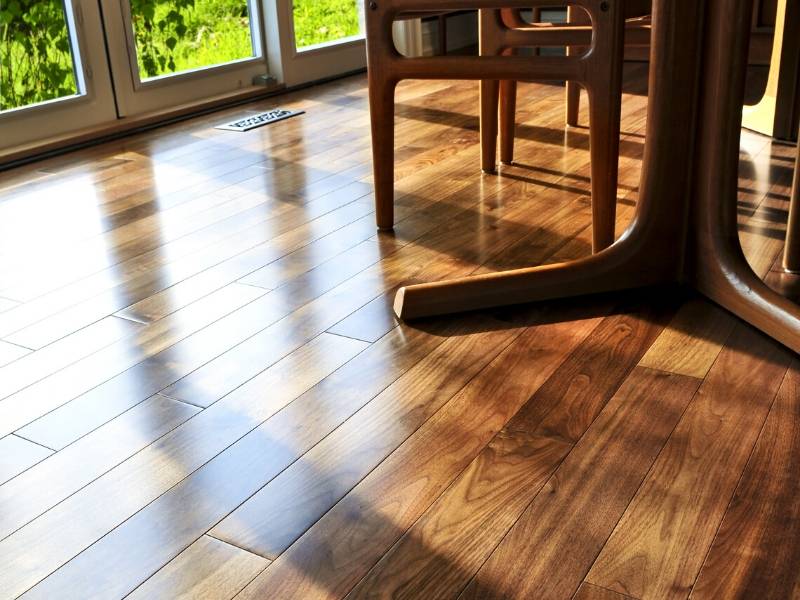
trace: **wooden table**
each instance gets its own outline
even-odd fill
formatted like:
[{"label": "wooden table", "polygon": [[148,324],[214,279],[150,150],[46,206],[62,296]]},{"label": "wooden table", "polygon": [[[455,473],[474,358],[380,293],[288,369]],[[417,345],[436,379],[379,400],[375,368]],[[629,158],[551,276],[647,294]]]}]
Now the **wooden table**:
[{"label": "wooden table", "polygon": [[[654,6],[647,133],[639,200],[633,223],[615,244],[601,252],[582,260],[400,288],[395,301],[395,313],[405,319],[571,296],[667,284],[690,286],[796,351],[800,351],[800,307],[768,288],[748,266],[740,245],[737,224],[737,194],[740,133],[752,9],[752,0],[656,0]],[[448,0],[407,0],[409,8],[446,7]],[[501,1],[475,0],[476,7],[496,7]]]}]

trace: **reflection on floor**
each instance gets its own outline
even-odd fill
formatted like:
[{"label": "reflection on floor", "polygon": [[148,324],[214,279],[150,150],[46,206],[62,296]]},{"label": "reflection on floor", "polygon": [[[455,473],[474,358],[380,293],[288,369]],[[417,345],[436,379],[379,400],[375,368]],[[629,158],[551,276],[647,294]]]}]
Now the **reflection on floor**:
[{"label": "reflection on floor", "polygon": [[[555,598],[788,597],[798,589],[800,550],[797,468],[800,462],[800,371],[793,355],[705,300],[657,289],[629,297],[602,296],[398,325],[388,306],[398,285],[586,256],[590,248],[588,137],[583,127],[564,132],[562,86],[523,85],[517,163],[494,176],[480,175],[475,83],[407,82],[398,90],[396,233],[375,235],[371,192],[366,79],[361,75],[279,98],[280,106],[308,111],[304,116],[242,134],[212,129],[244,112],[232,109],[0,174],[0,364],[0,582],[0,598],[256,598]],[[754,269],[777,285],[794,149],[746,132],[742,142],[740,221],[744,246]],[[644,67],[630,68],[624,101],[618,232],[624,229],[635,209],[645,127]],[[275,106],[266,100],[244,108],[255,113]]]}]

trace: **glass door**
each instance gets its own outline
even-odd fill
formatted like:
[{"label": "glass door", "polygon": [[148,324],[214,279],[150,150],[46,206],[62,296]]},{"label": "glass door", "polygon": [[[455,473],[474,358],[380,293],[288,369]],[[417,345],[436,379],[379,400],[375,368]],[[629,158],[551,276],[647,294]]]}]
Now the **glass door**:
[{"label": "glass door", "polygon": [[39,149],[91,138],[110,130],[124,129],[121,118],[134,125],[141,120],[166,116],[212,101],[224,101],[262,92],[268,74],[278,83],[291,87],[363,69],[366,65],[362,0],[0,0],[0,163]]},{"label": "glass door", "polygon": [[266,5],[271,5],[267,17],[268,30],[267,38],[278,42],[268,47],[271,55],[280,56],[280,64],[271,63],[272,71],[277,72],[288,87],[333,77],[365,68],[366,60],[364,29],[364,0],[277,0]]},{"label": "glass door", "polygon": [[259,6],[255,0],[102,0],[105,27],[109,41],[108,50],[120,117],[130,116],[178,107],[201,100],[223,98],[251,88],[255,91],[254,78],[265,75],[267,71],[261,32]]},{"label": "glass door", "polygon": [[54,139],[74,131],[92,127],[116,119],[113,94],[106,61],[99,6],[94,0],[0,0],[0,159],[12,150],[17,151],[46,138]]}]

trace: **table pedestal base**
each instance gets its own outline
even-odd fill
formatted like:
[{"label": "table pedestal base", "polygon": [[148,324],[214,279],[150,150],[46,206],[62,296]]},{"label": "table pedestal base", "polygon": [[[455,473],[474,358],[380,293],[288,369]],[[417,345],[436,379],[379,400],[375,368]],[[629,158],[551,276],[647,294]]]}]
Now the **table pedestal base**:
[{"label": "table pedestal base", "polygon": [[[689,0],[655,0],[647,134],[639,204],[632,225],[614,245],[588,258],[564,264],[535,267],[400,288],[394,304],[397,316],[406,319],[594,293],[616,291],[668,283],[688,285],[795,351],[800,351],[800,307],[768,288],[748,266],[739,243],[736,212],[741,114],[752,3],[733,0],[711,0],[705,4]],[[695,24],[706,22],[705,32]],[[696,101],[681,101],[676,94]]]}]

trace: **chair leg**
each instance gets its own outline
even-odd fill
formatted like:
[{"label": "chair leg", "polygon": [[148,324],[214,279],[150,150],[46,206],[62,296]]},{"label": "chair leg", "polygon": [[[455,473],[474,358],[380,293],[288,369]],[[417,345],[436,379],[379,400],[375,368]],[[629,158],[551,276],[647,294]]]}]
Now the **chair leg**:
[{"label": "chair leg", "polygon": [[516,113],[517,82],[512,80],[505,80],[500,83],[500,160],[502,164],[512,164],[514,156],[515,130]]},{"label": "chair leg", "polygon": [[594,90],[590,89],[590,149],[592,207],[593,215],[593,252],[599,252],[614,243],[615,235],[616,199],[618,178],[621,100],[621,86],[607,81],[604,86]]},{"label": "chair leg", "polygon": [[481,168],[486,173],[496,173],[496,167],[498,123],[499,81],[495,80],[482,80],[480,84],[480,129],[481,151]]},{"label": "chair leg", "polygon": [[566,121],[568,126],[578,126],[579,122],[580,102],[581,87],[577,82],[571,81],[567,81],[566,86]]},{"label": "chair leg", "polygon": [[[480,87],[480,129],[481,151],[481,167],[484,173],[496,173],[497,165],[497,150],[499,91],[500,82],[496,80],[481,80]],[[480,56],[494,56],[501,53],[501,33],[503,29],[502,12],[497,9],[480,9],[479,14],[479,39],[480,45],[479,52]]]},{"label": "chair leg", "polygon": [[[580,101],[581,87],[577,82],[571,81],[567,81],[566,86],[566,121],[569,126],[579,126]],[[584,25],[591,24],[591,20],[585,10],[575,6],[569,6],[567,12],[567,23],[575,25]],[[583,47],[567,47],[567,56],[581,55],[587,49]]]},{"label": "chair leg", "polygon": [[390,81],[376,78],[370,81],[369,90],[370,116],[371,122],[373,165],[374,191],[376,210],[376,218],[378,229],[383,230],[393,229],[394,211],[394,133],[395,83]]}]

